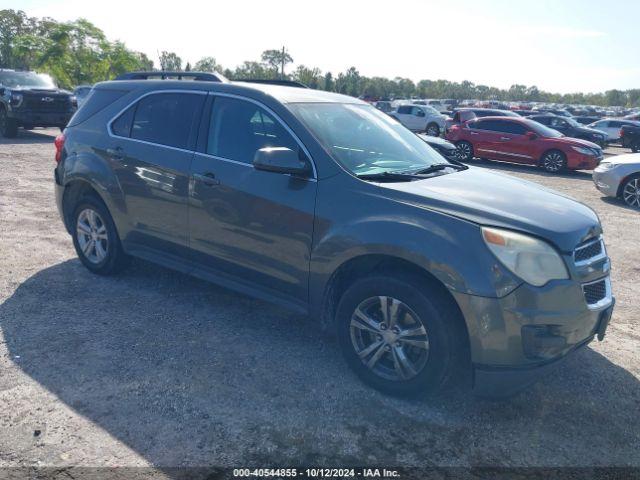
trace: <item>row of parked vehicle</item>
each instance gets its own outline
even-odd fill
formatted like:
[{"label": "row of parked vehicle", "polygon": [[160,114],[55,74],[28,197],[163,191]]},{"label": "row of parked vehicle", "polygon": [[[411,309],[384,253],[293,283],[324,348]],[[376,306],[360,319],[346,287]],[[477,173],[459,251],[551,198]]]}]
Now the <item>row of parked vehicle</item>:
[{"label": "row of parked vehicle", "polygon": [[618,142],[635,153],[640,150],[640,123],[629,118],[615,119],[600,119],[590,125],[582,124],[568,112],[563,112],[521,111],[475,107],[456,108],[447,115],[422,101],[418,103],[400,103],[386,113],[408,128],[420,134],[421,138],[447,158],[468,162],[475,158],[541,166],[549,173],[558,173],[564,170],[592,170],[595,186],[606,195],[620,198],[631,207],[640,208],[640,157],[635,155],[622,155],[604,161],[603,149],[611,142]]}]

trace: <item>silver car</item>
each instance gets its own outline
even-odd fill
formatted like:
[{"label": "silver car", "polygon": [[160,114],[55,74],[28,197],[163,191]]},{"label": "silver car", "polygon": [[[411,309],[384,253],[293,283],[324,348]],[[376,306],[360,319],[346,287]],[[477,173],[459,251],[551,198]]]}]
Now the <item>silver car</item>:
[{"label": "silver car", "polygon": [[640,209],[640,153],[622,155],[603,160],[593,172],[592,177],[597,189],[608,196],[621,198],[626,204],[636,209]]}]

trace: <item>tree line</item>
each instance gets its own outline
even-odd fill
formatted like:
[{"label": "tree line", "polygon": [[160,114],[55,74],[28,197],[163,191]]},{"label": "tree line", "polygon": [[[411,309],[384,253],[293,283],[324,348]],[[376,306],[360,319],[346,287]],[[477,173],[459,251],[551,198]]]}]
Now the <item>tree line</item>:
[{"label": "tree line", "polygon": [[362,96],[379,99],[407,98],[411,97],[491,100],[508,101],[527,101],[636,107],[640,106],[640,89],[620,90],[613,89],[600,93],[579,93],[559,94],[539,90],[536,86],[514,85],[507,89],[475,84],[469,81],[453,82],[446,80],[421,80],[416,83],[407,78],[366,77],[353,67],[337,74],[300,64],[287,73],[286,67],[294,63],[292,56],[284,49],[265,50],[259,60],[247,61],[233,68],[222,66],[211,56],[202,58],[193,65],[184,62],[176,52],[160,51],[158,67],[145,53],[130,50],[122,41],[110,41],[101,29],[84,19],[68,22],[59,22],[50,18],[29,17],[23,10],[0,9],[0,68],[34,70],[50,74],[64,88],[107,80],[127,71],[159,69],[163,70],[219,72],[231,79],[238,80],[249,78],[276,79],[283,78],[298,81],[312,88],[336,92],[358,97]]}]

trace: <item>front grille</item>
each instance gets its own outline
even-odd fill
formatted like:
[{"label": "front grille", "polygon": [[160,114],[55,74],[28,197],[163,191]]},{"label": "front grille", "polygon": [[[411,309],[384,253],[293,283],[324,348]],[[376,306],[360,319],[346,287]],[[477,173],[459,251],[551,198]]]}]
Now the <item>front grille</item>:
[{"label": "front grille", "polygon": [[574,252],[574,260],[576,264],[584,263],[603,255],[604,251],[604,247],[602,239],[598,237],[598,239],[589,241],[582,245],[577,247]]},{"label": "front grille", "polygon": [[586,302],[588,305],[592,305],[596,304],[607,297],[607,289],[606,280],[605,279],[592,283],[583,285],[583,290]]},{"label": "front grille", "polygon": [[[70,100],[68,96],[58,96],[42,94],[37,95],[25,95],[24,100],[24,108],[38,112],[67,112],[70,107]],[[50,100],[42,100],[44,99],[52,99]]]}]

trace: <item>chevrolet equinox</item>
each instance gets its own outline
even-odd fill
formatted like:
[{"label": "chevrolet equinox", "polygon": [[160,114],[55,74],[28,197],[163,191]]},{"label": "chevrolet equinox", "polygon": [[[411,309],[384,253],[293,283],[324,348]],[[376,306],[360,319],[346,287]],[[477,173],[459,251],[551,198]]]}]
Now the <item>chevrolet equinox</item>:
[{"label": "chevrolet equinox", "polygon": [[362,101],[346,96],[291,86],[196,79],[192,81],[168,80],[118,80],[97,84],[56,142],[55,184],[58,209],[81,262],[93,273],[107,275],[122,269],[130,257],[139,257],[305,313],[335,333],[347,363],[369,385],[392,394],[427,394],[439,389],[459,372],[471,372],[476,392],[492,396],[517,391],[575,350],[604,335],[614,305],[609,278],[610,266],[598,217],[590,208],[562,195],[527,182],[448,160],[395,120]]}]

